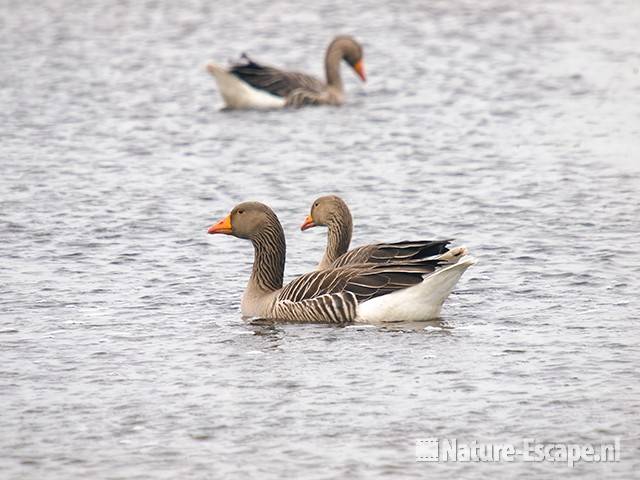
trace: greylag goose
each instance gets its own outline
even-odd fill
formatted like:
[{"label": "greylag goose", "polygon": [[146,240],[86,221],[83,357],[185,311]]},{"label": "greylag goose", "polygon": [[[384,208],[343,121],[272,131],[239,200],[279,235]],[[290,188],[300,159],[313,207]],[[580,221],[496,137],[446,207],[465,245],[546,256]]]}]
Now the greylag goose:
[{"label": "greylag goose", "polygon": [[350,322],[418,321],[437,318],[443,303],[464,271],[476,261],[470,256],[452,265],[442,267],[438,259],[430,259],[382,264],[356,264],[321,270],[305,274],[283,287],[286,247],[283,229],[275,213],[266,205],[256,202],[246,202],[238,205],[224,218],[207,229],[209,234],[226,234],[251,241],[254,248],[254,261],[251,275],[242,299],[241,308],[243,316],[302,322],[341,323]]},{"label": "greylag goose", "polygon": [[447,246],[452,240],[407,241],[392,243],[383,243],[367,245],[348,250],[351,241],[353,226],[352,216],[347,205],[340,197],[333,195],[320,197],[313,202],[310,213],[306,218],[301,227],[302,232],[316,226],[328,226],[328,239],[325,252],[317,268],[322,269],[360,263],[389,263],[399,261],[409,261],[438,256],[438,260],[454,263],[468,253],[466,247],[457,247],[450,250]]},{"label": "greylag goose", "polygon": [[343,85],[340,70],[340,64],[343,59],[350,65],[362,80],[366,81],[363,59],[363,50],[360,44],[350,36],[342,35],[334,38],[326,50],[325,61],[326,83],[315,77],[302,73],[286,71],[256,63],[243,54],[241,62],[233,65],[229,70],[210,62],[207,66],[208,71],[214,76],[226,105],[227,109],[270,109],[286,107],[300,107],[304,105],[342,105],[344,98]]}]

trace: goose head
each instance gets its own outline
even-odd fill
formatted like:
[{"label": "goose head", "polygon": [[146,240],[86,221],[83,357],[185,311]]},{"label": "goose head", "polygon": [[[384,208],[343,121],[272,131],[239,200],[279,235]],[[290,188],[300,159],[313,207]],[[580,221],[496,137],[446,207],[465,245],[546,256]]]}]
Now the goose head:
[{"label": "goose head", "polygon": [[243,202],[234,207],[228,215],[208,229],[208,234],[225,234],[234,236],[241,239],[254,240],[262,235],[276,224],[280,224],[279,223],[275,214],[268,206],[258,202]]},{"label": "goose head", "polygon": [[351,224],[351,214],[345,202],[340,197],[333,195],[318,197],[313,203],[311,207],[310,214],[306,217],[304,222],[301,226],[301,230],[303,231],[316,226],[325,226],[330,227],[334,225],[344,225]]},{"label": "goose head", "polygon": [[366,77],[363,56],[363,49],[360,43],[351,37],[348,37],[348,40],[345,44],[343,56],[344,59],[347,63],[353,69],[363,82],[366,82]]},{"label": "goose head", "polygon": [[[363,46],[351,36],[347,35],[339,35],[334,38],[328,48],[327,58],[334,58],[333,62],[339,62],[340,57],[343,60],[353,69],[363,82],[366,81],[366,77],[363,58]],[[337,63],[333,64],[337,67]]]}]

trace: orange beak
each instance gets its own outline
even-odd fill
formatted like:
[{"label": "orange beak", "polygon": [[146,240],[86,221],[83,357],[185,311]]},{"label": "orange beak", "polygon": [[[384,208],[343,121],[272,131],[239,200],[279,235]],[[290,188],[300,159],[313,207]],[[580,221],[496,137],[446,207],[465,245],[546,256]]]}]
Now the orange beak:
[{"label": "orange beak", "polygon": [[208,233],[211,234],[231,234],[232,232],[231,218],[229,214],[226,217],[210,227],[209,226]]},{"label": "orange beak", "polygon": [[362,59],[361,58],[353,67],[354,69],[363,82],[366,82],[366,78],[364,64]]},{"label": "orange beak", "polygon": [[310,214],[305,219],[304,223],[301,226],[301,231],[304,231],[308,229],[316,226]]}]

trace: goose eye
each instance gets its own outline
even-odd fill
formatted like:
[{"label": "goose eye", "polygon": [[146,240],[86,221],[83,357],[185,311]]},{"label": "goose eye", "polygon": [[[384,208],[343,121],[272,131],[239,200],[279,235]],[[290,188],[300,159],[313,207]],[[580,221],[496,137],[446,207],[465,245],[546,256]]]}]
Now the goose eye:
[{"label": "goose eye", "polygon": [[238,210],[238,214],[243,214],[244,212],[244,210],[240,209],[242,210]]},{"label": "goose eye", "polygon": [[314,207],[318,207],[319,205],[320,204],[316,203],[315,202]]}]

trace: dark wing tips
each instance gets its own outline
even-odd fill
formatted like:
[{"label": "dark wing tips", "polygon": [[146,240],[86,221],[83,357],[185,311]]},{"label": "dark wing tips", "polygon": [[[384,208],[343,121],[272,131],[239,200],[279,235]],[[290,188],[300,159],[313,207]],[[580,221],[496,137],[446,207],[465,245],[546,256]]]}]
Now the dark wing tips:
[{"label": "dark wing tips", "polygon": [[262,68],[262,66],[256,62],[251,59],[246,52],[243,52],[240,57],[239,61],[233,64],[232,69],[245,67],[246,68]]},{"label": "dark wing tips", "polygon": [[451,240],[444,240],[442,241],[433,241],[429,243],[425,244],[423,248],[421,248],[419,252],[420,258],[429,257],[437,255],[441,255],[449,251],[448,244],[451,243]]},{"label": "dark wing tips", "polygon": [[371,254],[371,260],[378,263],[415,260],[419,260],[444,254],[449,251],[448,245],[452,240],[439,240],[437,241],[409,242],[399,242],[388,244],[379,244],[375,250]]}]

